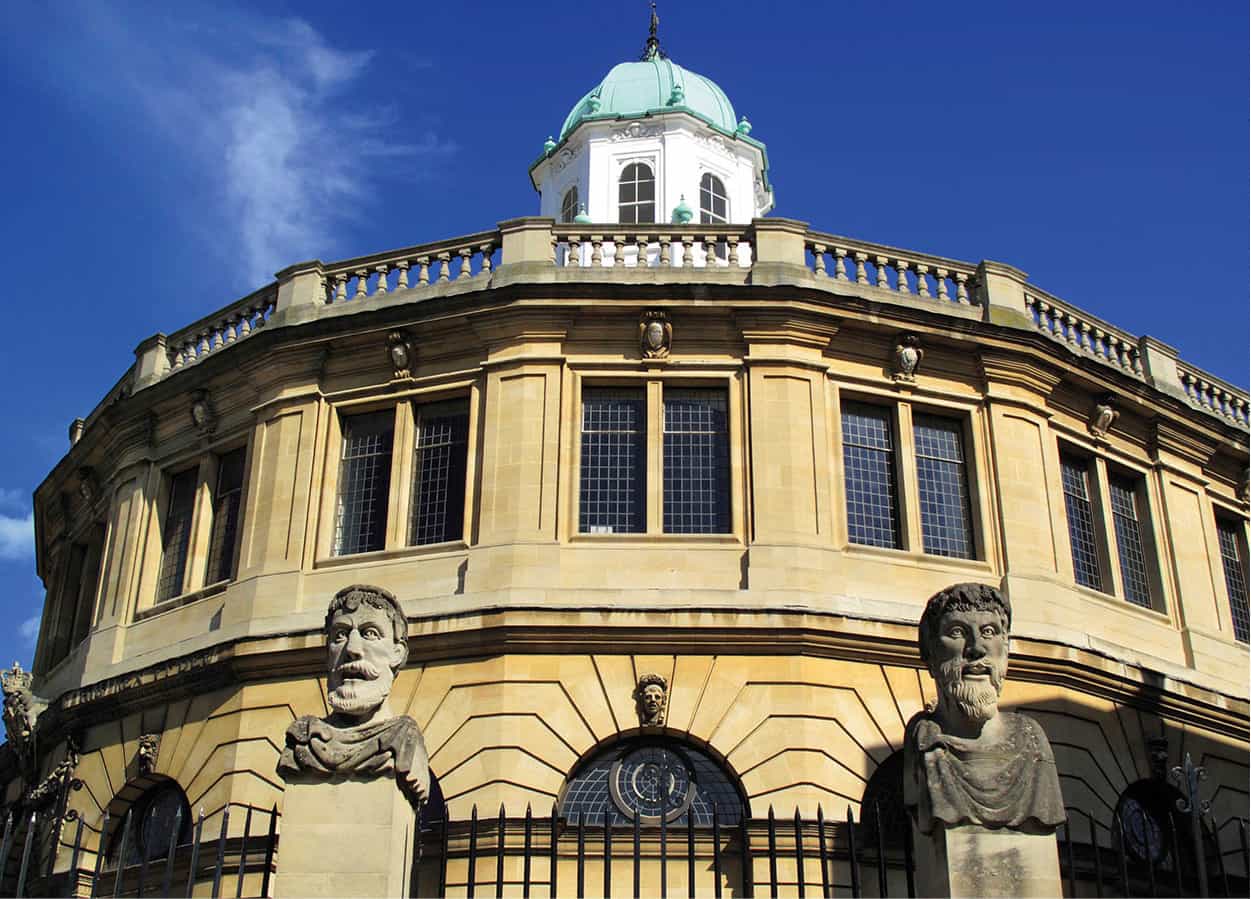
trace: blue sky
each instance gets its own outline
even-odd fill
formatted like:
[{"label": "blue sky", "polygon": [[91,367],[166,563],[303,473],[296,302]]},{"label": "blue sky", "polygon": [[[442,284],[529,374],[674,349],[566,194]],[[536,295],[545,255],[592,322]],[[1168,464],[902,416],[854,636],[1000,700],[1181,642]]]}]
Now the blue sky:
[{"label": "blue sky", "polygon": [[[43,593],[33,565],[29,495],[65,451],[69,421],[87,413],[126,368],[139,341],[157,331],[172,331],[255,288],[293,260],[340,258],[480,230],[500,220],[538,212],[525,170],[575,102],[616,63],[637,57],[647,34],[646,2],[600,5],[593,16],[580,6],[483,2],[434,14],[423,4],[7,2],[1,8],[0,97],[9,125],[0,153],[0,260],[7,275],[0,417],[15,424],[0,449],[0,589],[10,624],[0,635],[0,661],[30,661]],[[1241,386],[1248,382],[1248,12],[1245,4],[1136,2],[772,3],[725,1],[715,4],[661,2],[661,44],[675,61],[718,82],[768,146],[779,215],[807,220],[822,230],[968,260],[997,259],[1025,269],[1034,283],[1134,333],[1150,333],[1181,349],[1183,358]]]}]

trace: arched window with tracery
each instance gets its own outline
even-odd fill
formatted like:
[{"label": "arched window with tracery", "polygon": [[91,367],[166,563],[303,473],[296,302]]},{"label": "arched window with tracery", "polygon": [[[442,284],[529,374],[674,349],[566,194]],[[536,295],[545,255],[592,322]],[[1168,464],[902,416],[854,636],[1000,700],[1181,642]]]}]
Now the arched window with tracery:
[{"label": "arched window with tracery", "polygon": [[711,825],[714,807],[721,824],[735,824],[745,815],[747,804],[737,779],[724,765],[703,749],[677,739],[648,737],[619,742],[602,749],[580,762],[568,779],[559,803],[560,814],[568,820],[575,820],[581,815],[586,822],[603,823],[606,813],[613,824],[631,824],[637,815],[644,826],[658,824],[662,816],[669,825],[685,824],[692,814],[696,825]]},{"label": "arched window with tracery", "polygon": [[[171,838],[175,838],[177,846],[189,842],[192,827],[191,810],[185,794],[176,781],[166,778],[157,780],[126,805],[128,813],[117,814],[112,818],[118,824],[108,837],[106,857],[112,865],[135,865],[165,858],[169,850]],[[124,797],[127,790],[133,790],[135,785],[128,785],[118,797]],[[110,805],[110,811],[122,811]]]},{"label": "arched window with tracery", "polygon": [[571,187],[564,195],[561,206],[561,222],[569,223],[573,221],[579,210],[579,197],[577,185]]},{"label": "arched window with tracery", "polygon": [[650,167],[641,163],[633,163],[626,166],[619,179],[619,205],[618,222],[632,224],[654,223],[656,219],[655,188],[655,177]]},{"label": "arched window with tracery", "polygon": [[710,173],[705,173],[700,180],[699,204],[700,224],[719,224],[728,222],[728,200],[724,184],[718,177]]}]

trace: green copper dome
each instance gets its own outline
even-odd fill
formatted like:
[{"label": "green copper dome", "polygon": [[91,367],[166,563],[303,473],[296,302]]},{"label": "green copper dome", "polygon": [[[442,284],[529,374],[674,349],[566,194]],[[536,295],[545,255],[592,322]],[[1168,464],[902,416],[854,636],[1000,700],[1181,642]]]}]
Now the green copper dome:
[{"label": "green copper dome", "polygon": [[738,124],[733,107],[726,95],[716,83],[705,77],[684,69],[658,53],[649,59],[618,64],[607,75],[600,84],[581,99],[573,108],[566,119],[559,138],[562,142],[579,123],[585,120],[639,117],[649,113],[679,110],[691,113],[729,134],[734,133]]}]

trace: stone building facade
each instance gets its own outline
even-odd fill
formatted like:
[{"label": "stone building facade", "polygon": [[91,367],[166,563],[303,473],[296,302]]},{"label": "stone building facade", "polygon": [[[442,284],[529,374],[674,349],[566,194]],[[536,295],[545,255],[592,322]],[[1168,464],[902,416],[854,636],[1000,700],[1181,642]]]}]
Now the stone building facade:
[{"label": "stone building facade", "polygon": [[[1188,753],[1206,768],[1218,846],[1234,853],[1248,802],[1247,394],[1189,365],[1160,340],[1131,335],[1031,285],[1021,270],[996,262],[967,263],[824,233],[751,213],[660,224],[515,219],[474,235],[331,264],[295,264],[262,289],[177,332],[144,340],[132,365],[72,434],[72,447],[36,491],[37,566],[48,592],[31,687],[39,711],[29,736],[12,726],[0,763],[12,808],[68,759],[81,786],[64,794],[85,825],[81,869],[115,844],[126,809],[203,812],[211,834],[226,807],[283,810],[283,785],[275,771],[285,729],[299,715],[326,713],[322,626],[327,600],[348,583],[376,584],[398,597],[408,617],[410,652],[391,701],[420,725],[448,815],[594,810],[607,801],[593,773],[639,749],[677,748],[724,814],[861,813],[875,774],[897,763],[907,720],[934,698],[916,647],[916,622],[927,597],[956,581],[996,585],[1012,600],[1012,665],[1000,705],[1035,717],[1053,744],[1066,807],[1092,817],[1110,845],[1113,815],[1170,790],[1165,773]],[[684,128],[733,145],[736,133],[691,109]],[[640,678],[663,680],[664,709],[639,712]],[[648,110],[616,109],[620,145],[656,138],[626,130]],[[563,147],[551,146],[534,169],[537,184]],[[53,867],[72,864],[67,827]]]}]

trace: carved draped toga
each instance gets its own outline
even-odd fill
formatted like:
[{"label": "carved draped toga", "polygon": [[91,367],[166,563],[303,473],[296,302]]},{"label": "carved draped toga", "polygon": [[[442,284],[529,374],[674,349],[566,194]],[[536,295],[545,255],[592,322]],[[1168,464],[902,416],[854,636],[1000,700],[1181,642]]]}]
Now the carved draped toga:
[{"label": "carved draped toga", "polygon": [[394,774],[398,783],[410,799],[418,803],[424,802],[429,792],[428,758],[423,738],[415,721],[406,715],[357,726],[337,727],[326,720],[311,716],[304,716],[291,723],[286,732],[285,745],[277,769],[284,776],[313,775],[369,778]]}]

